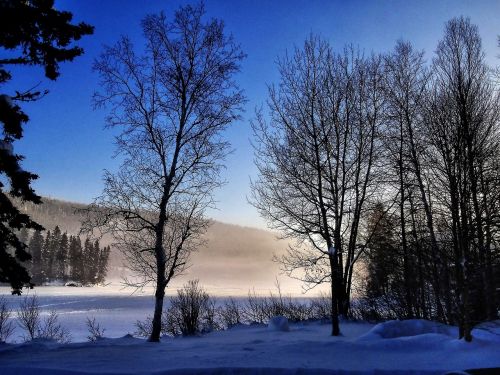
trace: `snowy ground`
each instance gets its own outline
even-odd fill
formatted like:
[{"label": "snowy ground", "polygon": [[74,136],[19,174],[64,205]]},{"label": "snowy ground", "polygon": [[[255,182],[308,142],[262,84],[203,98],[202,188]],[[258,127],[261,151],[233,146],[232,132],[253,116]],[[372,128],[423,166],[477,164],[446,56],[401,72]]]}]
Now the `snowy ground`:
[{"label": "snowy ground", "polygon": [[[0,288],[0,295],[6,299],[11,309],[15,312],[25,295],[30,296],[36,294],[42,311],[42,318],[54,309],[58,314],[60,323],[70,331],[72,342],[82,342],[87,341],[88,331],[86,325],[86,318],[95,318],[98,323],[106,329],[105,333],[106,337],[113,338],[121,337],[128,333],[133,333],[136,329],[134,324],[138,320],[143,320],[152,313],[154,305],[154,299],[151,292],[139,293],[132,294],[133,290],[109,286],[105,287],[39,287],[32,291],[24,291],[22,296],[11,296],[8,288]],[[22,342],[23,332],[18,327],[9,341]],[[165,302],[168,306],[168,296]]]},{"label": "snowy ground", "polygon": [[[341,327],[344,336],[337,338],[329,337],[330,325],[315,322],[291,325],[288,332],[270,329],[265,325],[245,326],[192,338],[164,338],[160,344],[149,343],[144,340],[123,335],[134,330],[134,320],[142,319],[151,312],[152,298],[147,296],[134,296],[89,290],[92,295],[83,295],[83,287],[74,295],[65,297],[63,289],[58,293],[43,291],[39,288],[38,293],[41,304],[45,309],[54,308],[60,313],[61,321],[72,333],[74,341],[84,341],[86,336],[85,316],[94,316],[106,329],[106,338],[95,343],[79,342],[64,345],[46,341],[12,344],[0,344],[0,374],[73,374],[94,373],[117,374],[267,374],[367,374],[408,373],[439,374],[447,371],[500,366],[500,328],[494,325],[487,329],[476,329],[473,333],[475,337],[471,344],[456,339],[456,328],[425,321],[388,322],[379,325],[344,322]],[[19,302],[11,297],[10,301],[14,305]]]}]

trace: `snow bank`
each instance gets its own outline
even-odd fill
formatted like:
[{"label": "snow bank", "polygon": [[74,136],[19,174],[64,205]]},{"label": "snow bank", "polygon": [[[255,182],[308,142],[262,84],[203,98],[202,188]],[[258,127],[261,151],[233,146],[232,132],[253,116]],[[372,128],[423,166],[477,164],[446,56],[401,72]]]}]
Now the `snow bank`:
[{"label": "snow bank", "polygon": [[474,339],[478,340],[498,342],[500,346],[500,320],[495,320],[497,321],[492,321],[483,323],[478,326],[472,330],[473,341]]},{"label": "snow bank", "polygon": [[457,328],[449,326],[440,323],[419,319],[411,319],[409,320],[393,320],[377,324],[367,333],[359,338],[359,340],[396,339],[394,338],[409,337],[430,334],[436,334],[443,335],[455,338],[457,337]]},{"label": "snow bank", "polygon": [[[159,344],[123,334],[134,331],[134,322],[150,314],[154,301],[151,296],[116,296],[108,293],[98,296],[98,288],[71,288],[53,287],[48,289],[77,292],[71,295],[52,295],[40,296],[43,313],[55,308],[60,315],[61,324],[71,330],[74,341],[85,341],[88,334],[84,321],[87,316],[94,317],[106,330],[107,337],[92,343],[82,342],[59,344],[49,340],[38,340],[33,342],[0,344],[0,375],[29,374],[45,375],[124,374],[181,375],[188,374],[209,375],[216,374],[271,375],[347,374],[360,375],[418,374],[443,374],[447,371],[500,366],[500,322],[494,322],[473,331],[474,340],[471,344],[457,339],[457,328],[420,320],[386,322],[375,326],[369,323],[342,321],[341,326],[342,337],[331,337],[331,325],[318,322],[291,323],[281,318],[271,319],[270,324],[240,325],[232,329],[214,332],[196,337],[163,338]],[[6,296],[8,303],[15,309],[21,298]],[[17,332],[12,339],[20,342],[22,332]],[[88,296],[81,296],[84,290],[94,293]],[[290,330],[286,333],[282,333],[285,326]]]},{"label": "snow bank", "polygon": [[268,329],[272,331],[288,332],[290,330],[289,325],[288,319],[286,317],[280,316],[275,316],[270,319],[268,325]]}]

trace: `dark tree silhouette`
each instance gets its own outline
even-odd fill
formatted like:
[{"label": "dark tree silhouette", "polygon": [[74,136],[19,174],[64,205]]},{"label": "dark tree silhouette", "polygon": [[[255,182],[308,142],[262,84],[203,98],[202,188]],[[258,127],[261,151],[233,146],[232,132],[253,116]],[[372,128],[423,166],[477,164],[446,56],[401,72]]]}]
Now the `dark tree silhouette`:
[{"label": "dark tree silhouette", "polygon": [[381,57],[364,58],[350,48],[340,55],[333,52],[327,42],[311,36],[305,43],[303,49],[296,48],[293,54],[279,60],[280,84],[269,89],[269,123],[260,113],[253,125],[256,137],[255,148],[259,178],[253,185],[253,203],[272,228],[297,241],[284,256],[279,259],[286,274],[304,281],[309,288],[324,282],[330,283],[332,300],[332,335],[340,335],[338,316],[348,314],[354,266],[364,248],[359,243],[359,232],[362,216],[367,207],[367,201],[374,192],[377,137],[382,103],[381,86]]},{"label": "dark tree silhouette", "polygon": [[95,105],[106,105],[112,108],[107,120],[108,126],[121,128],[121,133],[117,139],[118,149],[126,159],[117,174],[106,172],[104,193],[88,211],[87,231],[98,229],[112,234],[117,248],[124,252],[130,267],[141,279],[132,285],[139,287],[149,283],[156,283],[156,300],[150,341],[159,341],[165,289],[172,278],[185,269],[190,252],[199,246],[200,237],[208,224],[203,215],[205,208],[212,204],[212,191],[220,185],[219,172],[229,146],[221,137],[221,131],[238,118],[244,97],[232,78],[244,56],[239,47],[230,37],[225,36],[223,23],[217,20],[203,21],[204,10],[202,5],[181,7],[170,21],[163,14],[147,16],[142,23],[146,43],[144,56],[136,55],[130,40],[124,37],[114,47],[107,47],[95,64],[95,70],[100,74],[102,92],[95,95]]},{"label": "dark tree silhouette", "polygon": [[455,290],[457,295],[455,317],[459,327],[459,335],[467,341],[472,340],[471,329],[478,319],[495,319],[496,313],[492,266],[494,240],[497,230],[493,214],[498,196],[499,119],[500,96],[492,80],[491,69],[487,66],[477,26],[471,24],[469,19],[462,17],[450,20],[446,25],[444,36],[439,43],[433,65],[435,76],[428,116],[428,132],[435,168],[434,174],[442,183],[438,190],[445,205],[451,238],[452,257],[454,264]]},{"label": "dark tree silhouette", "polygon": [[[44,67],[45,77],[54,81],[59,75],[59,63],[72,60],[83,53],[82,49],[72,45],[73,41],[78,40],[84,35],[93,33],[93,28],[85,23],[71,24],[72,14],[54,9],[54,0],[31,0],[26,1],[2,0],[0,4],[0,45],[3,53],[0,62],[0,86],[13,78],[7,66],[13,65],[30,66],[35,65]],[[41,200],[31,187],[31,182],[38,176],[22,169],[20,163],[23,157],[14,152],[13,143],[23,136],[23,126],[30,120],[17,103],[37,100],[46,93],[30,89],[30,90],[0,95],[0,121],[3,129],[0,140],[0,175],[5,176],[8,186],[0,181],[0,282],[9,282],[13,293],[20,294],[23,286],[32,286],[30,275],[21,263],[31,259],[26,247],[16,236],[15,231],[24,228],[39,230],[44,229],[27,215],[20,212],[13,203],[11,197],[39,204]]]}]

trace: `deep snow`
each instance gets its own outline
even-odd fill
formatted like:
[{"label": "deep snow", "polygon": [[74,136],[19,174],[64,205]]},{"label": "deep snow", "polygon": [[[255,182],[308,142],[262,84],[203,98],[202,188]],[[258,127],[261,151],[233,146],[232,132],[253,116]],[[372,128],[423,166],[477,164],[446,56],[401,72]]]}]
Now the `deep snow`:
[{"label": "deep snow", "polygon": [[473,330],[474,340],[470,344],[456,339],[456,328],[422,320],[385,322],[377,325],[357,322],[343,322],[340,327],[344,336],[336,338],[329,336],[331,326],[317,322],[289,324],[289,331],[270,329],[264,325],[238,326],[226,331],[215,332],[198,337],[184,338],[163,338],[161,344],[149,343],[142,339],[123,335],[134,330],[133,323],[149,314],[152,307],[152,297],[121,295],[62,296],[46,295],[41,294],[40,301],[44,308],[57,308],[63,323],[71,332],[75,341],[85,341],[86,333],[84,320],[86,316],[94,316],[106,328],[105,337],[115,337],[119,334],[122,338],[106,338],[94,343],[78,342],[64,345],[48,341],[40,341],[12,344],[0,344],[0,374],[71,374],[94,373],[119,374],[287,374],[344,374],[359,373],[366,374],[411,373],[438,374],[451,370],[492,367],[500,367],[500,324],[491,324],[485,329]]}]

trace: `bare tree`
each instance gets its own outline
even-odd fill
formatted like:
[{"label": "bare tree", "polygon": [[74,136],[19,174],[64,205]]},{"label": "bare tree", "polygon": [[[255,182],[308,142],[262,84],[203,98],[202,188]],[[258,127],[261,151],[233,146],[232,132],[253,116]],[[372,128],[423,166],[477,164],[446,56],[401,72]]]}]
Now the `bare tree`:
[{"label": "bare tree", "polygon": [[[429,138],[434,150],[435,170],[435,178],[443,183],[440,193],[444,200],[445,216],[451,223],[452,244],[457,297],[456,319],[460,329],[460,337],[468,341],[472,339],[471,330],[474,323],[472,317],[474,304],[487,313],[491,318],[494,314],[494,295],[491,272],[492,244],[491,238],[492,222],[491,199],[495,200],[498,190],[495,168],[498,164],[499,108],[499,96],[494,86],[491,71],[485,63],[478,28],[465,18],[461,17],[450,20],[446,25],[444,38],[438,43],[437,54],[433,66],[435,77],[428,115]],[[483,184],[487,179],[491,183]]]},{"label": "bare tree", "polygon": [[[432,258],[432,282],[438,319],[442,321],[446,319],[441,300],[445,299],[446,305],[450,307],[450,300],[443,291],[443,284],[442,280],[446,275],[446,268],[441,260],[442,256],[436,234],[434,214],[431,209],[432,205],[431,198],[428,194],[429,188],[429,182],[428,153],[426,149],[427,139],[425,138],[424,109],[428,94],[428,85],[431,75],[425,64],[423,52],[415,51],[410,43],[399,41],[393,52],[385,58],[385,83],[384,88],[386,100],[385,114],[386,120],[386,142],[385,146],[388,151],[388,158],[389,164],[396,172],[396,195],[399,207],[400,230],[401,246],[403,262],[403,274],[406,304],[406,317],[413,317],[412,277],[410,273],[412,259],[410,255],[407,223],[408,205],[415,207],[414,202],[409,203],[409,199],[416,199],[424,214],[430,246],[429,254]],[[416,250],[420,252],[424,249],[420,247]],[[422,262],[417,262],[420,267]]]},{"label": "bare tree", "polygon": [[253,185],[253,203],[272,228],[278,230],[286,237],[296,239],[296,243],[280,261],[286,273],[305,282],[308,289],[327,281],[331,286],[331,301],[332,335],[339,335],[338,314],[347,314],[354,266],[363,247],[358,246],[360,225],[368,197],[375,193],[374,164],[378,129],[381,119],[379,114],[382,105],[381,84],[382,60],[377,56],[365,58],[349,48],[341,55],[334,53],[328,43],[312,36],[305,43],[303,49],[296,49],[292,56],[286,56],[278,62],[282,81],[269,89],[269,123],[260,112],[254,122],[256,161],[260,177]]},{"label": "bare tree", "polygon": [[159,341],[165,289],[172,278],[186,268],[189,253],[198,247],[200,239],[208,224],[203,215],[205,208],[213,204],[212,191],[222,183],[219,176],[229,146],[220,133],[231,123],[238,119],[244,97],[231,77],[239,71],[239,63],[245,56],[232,38],[225,36],[223,23],[217,20],[203,21],[204,9],[202,5],[188,6],[179,8],[170,22],[163,14],[147,16],[142,22],[146,43],[143,55],[137,55],[129,39],[123,37],[114,47],[106,47],[94,67],[100,76],[103,91],[95,94],[94,99],[96,106],[109,106],[108,127],[121,129],[117,141],[118,152],[124,160],[118,173],[105,172],[105,190],[89,209],[85,229],[111,233],[120,249],[125,253],[131,268],[142,278],[133,285],[156,284],[156,300],[150,341]]}]

